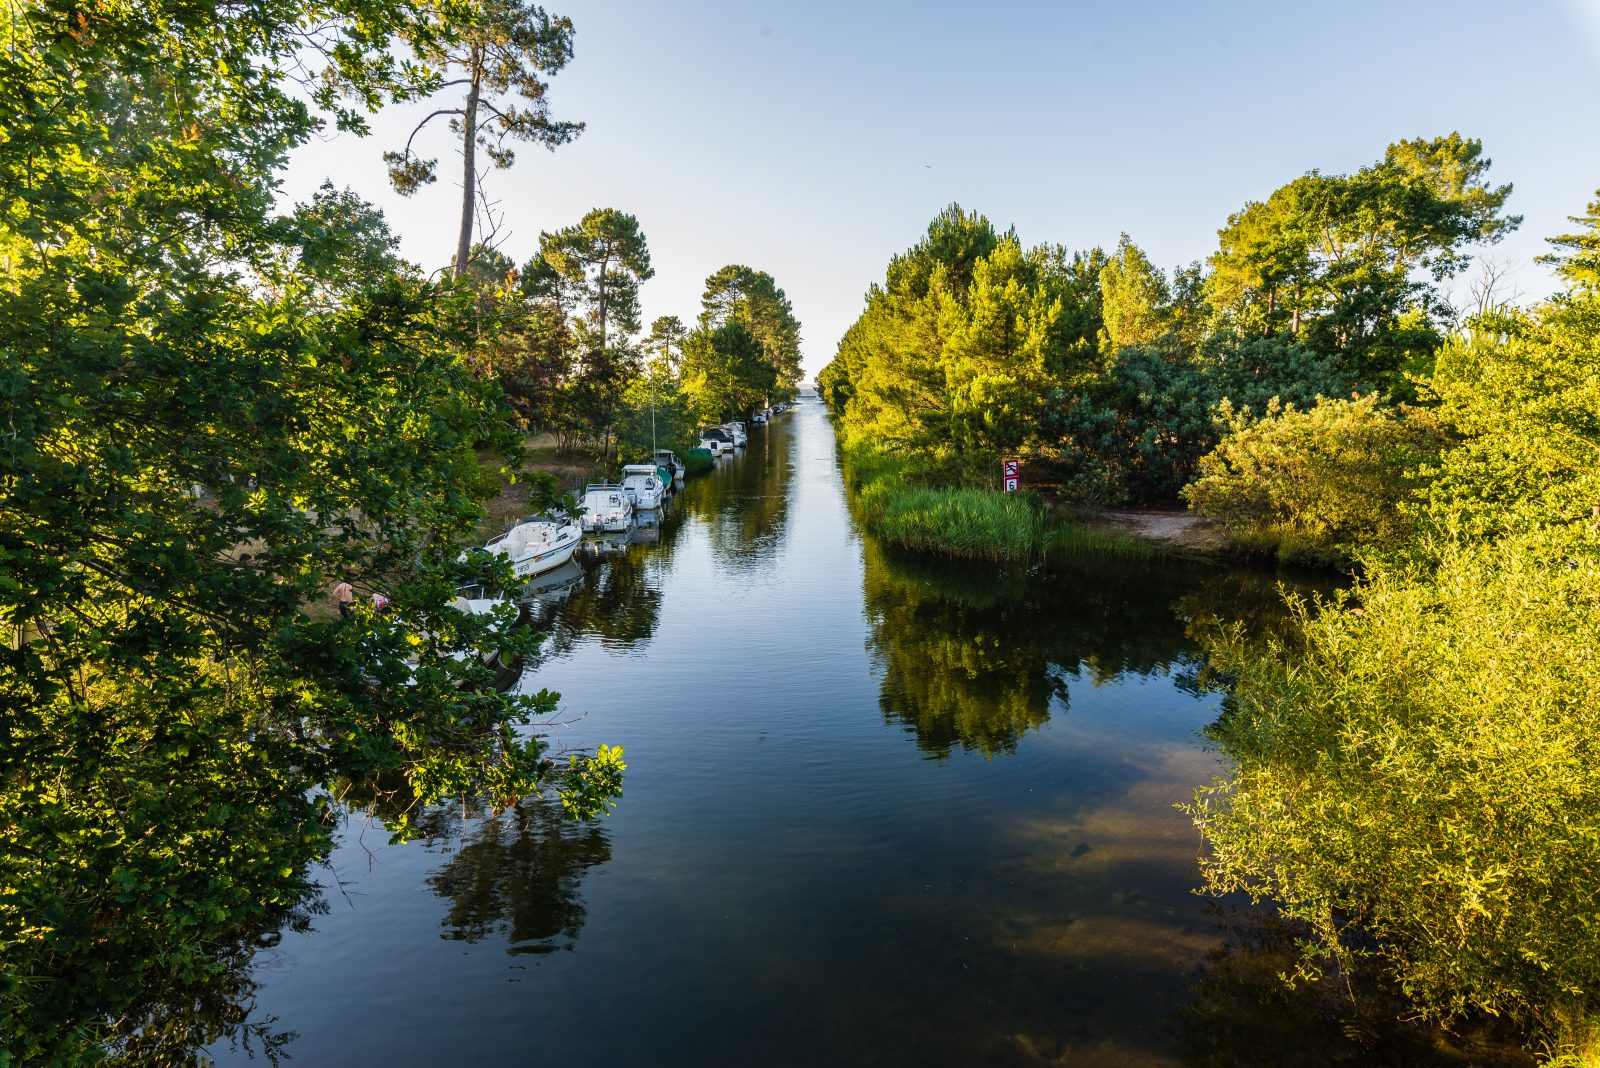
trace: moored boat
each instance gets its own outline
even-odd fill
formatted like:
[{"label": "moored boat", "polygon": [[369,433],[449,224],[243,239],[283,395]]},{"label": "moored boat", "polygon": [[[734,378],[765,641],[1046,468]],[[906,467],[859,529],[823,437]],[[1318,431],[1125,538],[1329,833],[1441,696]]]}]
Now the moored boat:
[{"label": "moored boat", "polygon": [[670,449],[657,449],[654,455],[654,460],[657,466],[664,469],[669,473],[671,481],[675,484],[680,484],[685,480],[686,469],[683,463]]},{"label": "moored boat", "polygon": [[731,434],[723,428],[717,427],[712,427],[702,431],[698,447],[709,450],[715,458],[727,453],[733,452],[735,447]]},{"label": "moored boat", "polygon": [[632,523],[633,505],[622,485],[607,482],[587,485],[582,501],[583,511],[582,525],[585,532],[625,532]]},{"label": "moored boat", "polygon": [[624,492],[635,510],[644,511],[658,510],[663,504],[665,489],[654,464],[630,464],[623,467],[623,478],[621,484]]},{"label": "moored boat", "polygon": [[505,533],[484,545],[485,551],[506,556],[511,560],[516,576],[526,578],[552,570],[569,561],[582,538],[583,527],[568,515],[557,518],[539,516],[523,519]]}]

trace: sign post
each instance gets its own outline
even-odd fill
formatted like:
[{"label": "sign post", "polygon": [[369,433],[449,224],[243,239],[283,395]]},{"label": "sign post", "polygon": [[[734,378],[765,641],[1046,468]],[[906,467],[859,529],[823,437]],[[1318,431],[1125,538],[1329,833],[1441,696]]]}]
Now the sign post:
[{"label": "sign post", "polygon": [[1004,457],[1002,461],[1002,480],[1004,492],[1010,493],[1019,491],[1020,485],[1020,458],[1014,457]]}]

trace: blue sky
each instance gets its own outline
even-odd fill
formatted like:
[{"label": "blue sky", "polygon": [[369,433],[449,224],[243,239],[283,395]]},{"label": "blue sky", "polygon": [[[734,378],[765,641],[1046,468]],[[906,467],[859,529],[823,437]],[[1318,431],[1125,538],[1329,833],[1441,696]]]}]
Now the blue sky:
[{"label": "blue sky", "polygon": [[[535,249],[539,232],[570,224],[594,206],[616,207],[639,217],[658,273],[643,289],[645,321],[664,313],[693,318],[705,276],[729,262],[767,269],[787,292],[803,325],[807,373],[824,366],[890,256],[913,243],[936,212],[953,200],[1017,231],[1024,242],[1111,247],[1123,230],[1166,267],[1206,257],[1229,213],[1312,168],[1342,174],[1377,159],[1392,140],[1458,131],[1484,140],[1494,182],[1516,185],[1509,209],[1526,217],[1522,229],[1489,252],[1517,267],[1511,281],[1528,298],[1546,295],[1551,277],[1531,261],[1600,188],[1600,0],[1297,3],[809,4],[560,0],[546,6],[576,22],[576,59],[551,81],[552,113],[589,124],[579,140],[554,152],[523,145],[514,168],[490,176],[511,236],[502,248],[520,263]],[[389,191],[381,152],[401,143],[424,110],[419,104],[380,114],[368,139],[342,136],[301,149],[284,184],[287,197],[304,198],[327,176],[384,207],[410,258],[436,267],[453,252],[458,162],[442,124],[426,150],[440,155],[441,181],[408,201]]]}]

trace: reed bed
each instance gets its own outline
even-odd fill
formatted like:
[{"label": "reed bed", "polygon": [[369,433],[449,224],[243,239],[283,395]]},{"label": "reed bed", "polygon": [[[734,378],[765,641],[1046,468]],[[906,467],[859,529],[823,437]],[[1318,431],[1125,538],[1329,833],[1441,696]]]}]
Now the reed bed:
[{"label": "reed bed", "polygon": [[856,511],[864,526],[884,541],[905,549],[950,558],[1020,563],[1050,557],[1112,556],[1147,560],[1160,554],[1158,548],[1136,537],[1085,528],[1051,512],[1035,493],[1005,493],[995,489],[936,483],[951,472],[920,467],[906,457],[890,455],[867,446],[856,445],[843,448],[845,481],[851,490]]},{"label": "reed bed", "polygon": [[878,482],[869,485],[875,492],[863,494],[879,499],[867,502],[870,527],[886,540],[909,549],[960,558],[1022,561],[1034,556],[1043,543],[1044,517],[1040,509],[1024,498],[985,490],[894,485]]}]

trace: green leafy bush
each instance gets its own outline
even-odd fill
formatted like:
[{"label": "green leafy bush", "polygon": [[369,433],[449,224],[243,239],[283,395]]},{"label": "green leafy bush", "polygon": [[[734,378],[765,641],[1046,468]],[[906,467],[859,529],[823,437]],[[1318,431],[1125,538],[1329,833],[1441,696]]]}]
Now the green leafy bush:
[{"label": "green leafy bush", "polygon": [[1309,928],[1307,971],[1328,960],[1345,967],[1376,957],[1424,1012],[1445,1018],[1464,1012],[1511,1013],[1554,1034],[1573,1034],[1600,1005],[1600,761],[1600,661],[1593,648],[1600,625],[1600,540],[1582,530],[1522,536],[1498,546],[1449,549],[1431,583],[1384,573],[1316,613],[1299,604],[1300,643],[1263,651],[1227,645],[1223,656],[1238,682],[1230,706],[1211,731],[1237,765],[1229,778],[1201,791],[1192,811],[1210,846],[1202,864],[1210,890],[1270,899]]},{"label": "green leafy bush", "polygon": [[1404,506],[1419,488],[1414,469],[1439,455],[1444,439],[1427,413],[1386,408],[1372,395],[1351,400],[1320,400],[1307,411],[1271,404],[1264,418],[1252,422],[1225,403],[1221,413],[1228,431],[1215,449],[1200,460],[1197,477],[1182,493],[1196,512],[1224,521],[1238,542],[1302,562],[1348,564],[1364,554],[1393,552],[1407,545],[1416,534],[1414,512]]}]

